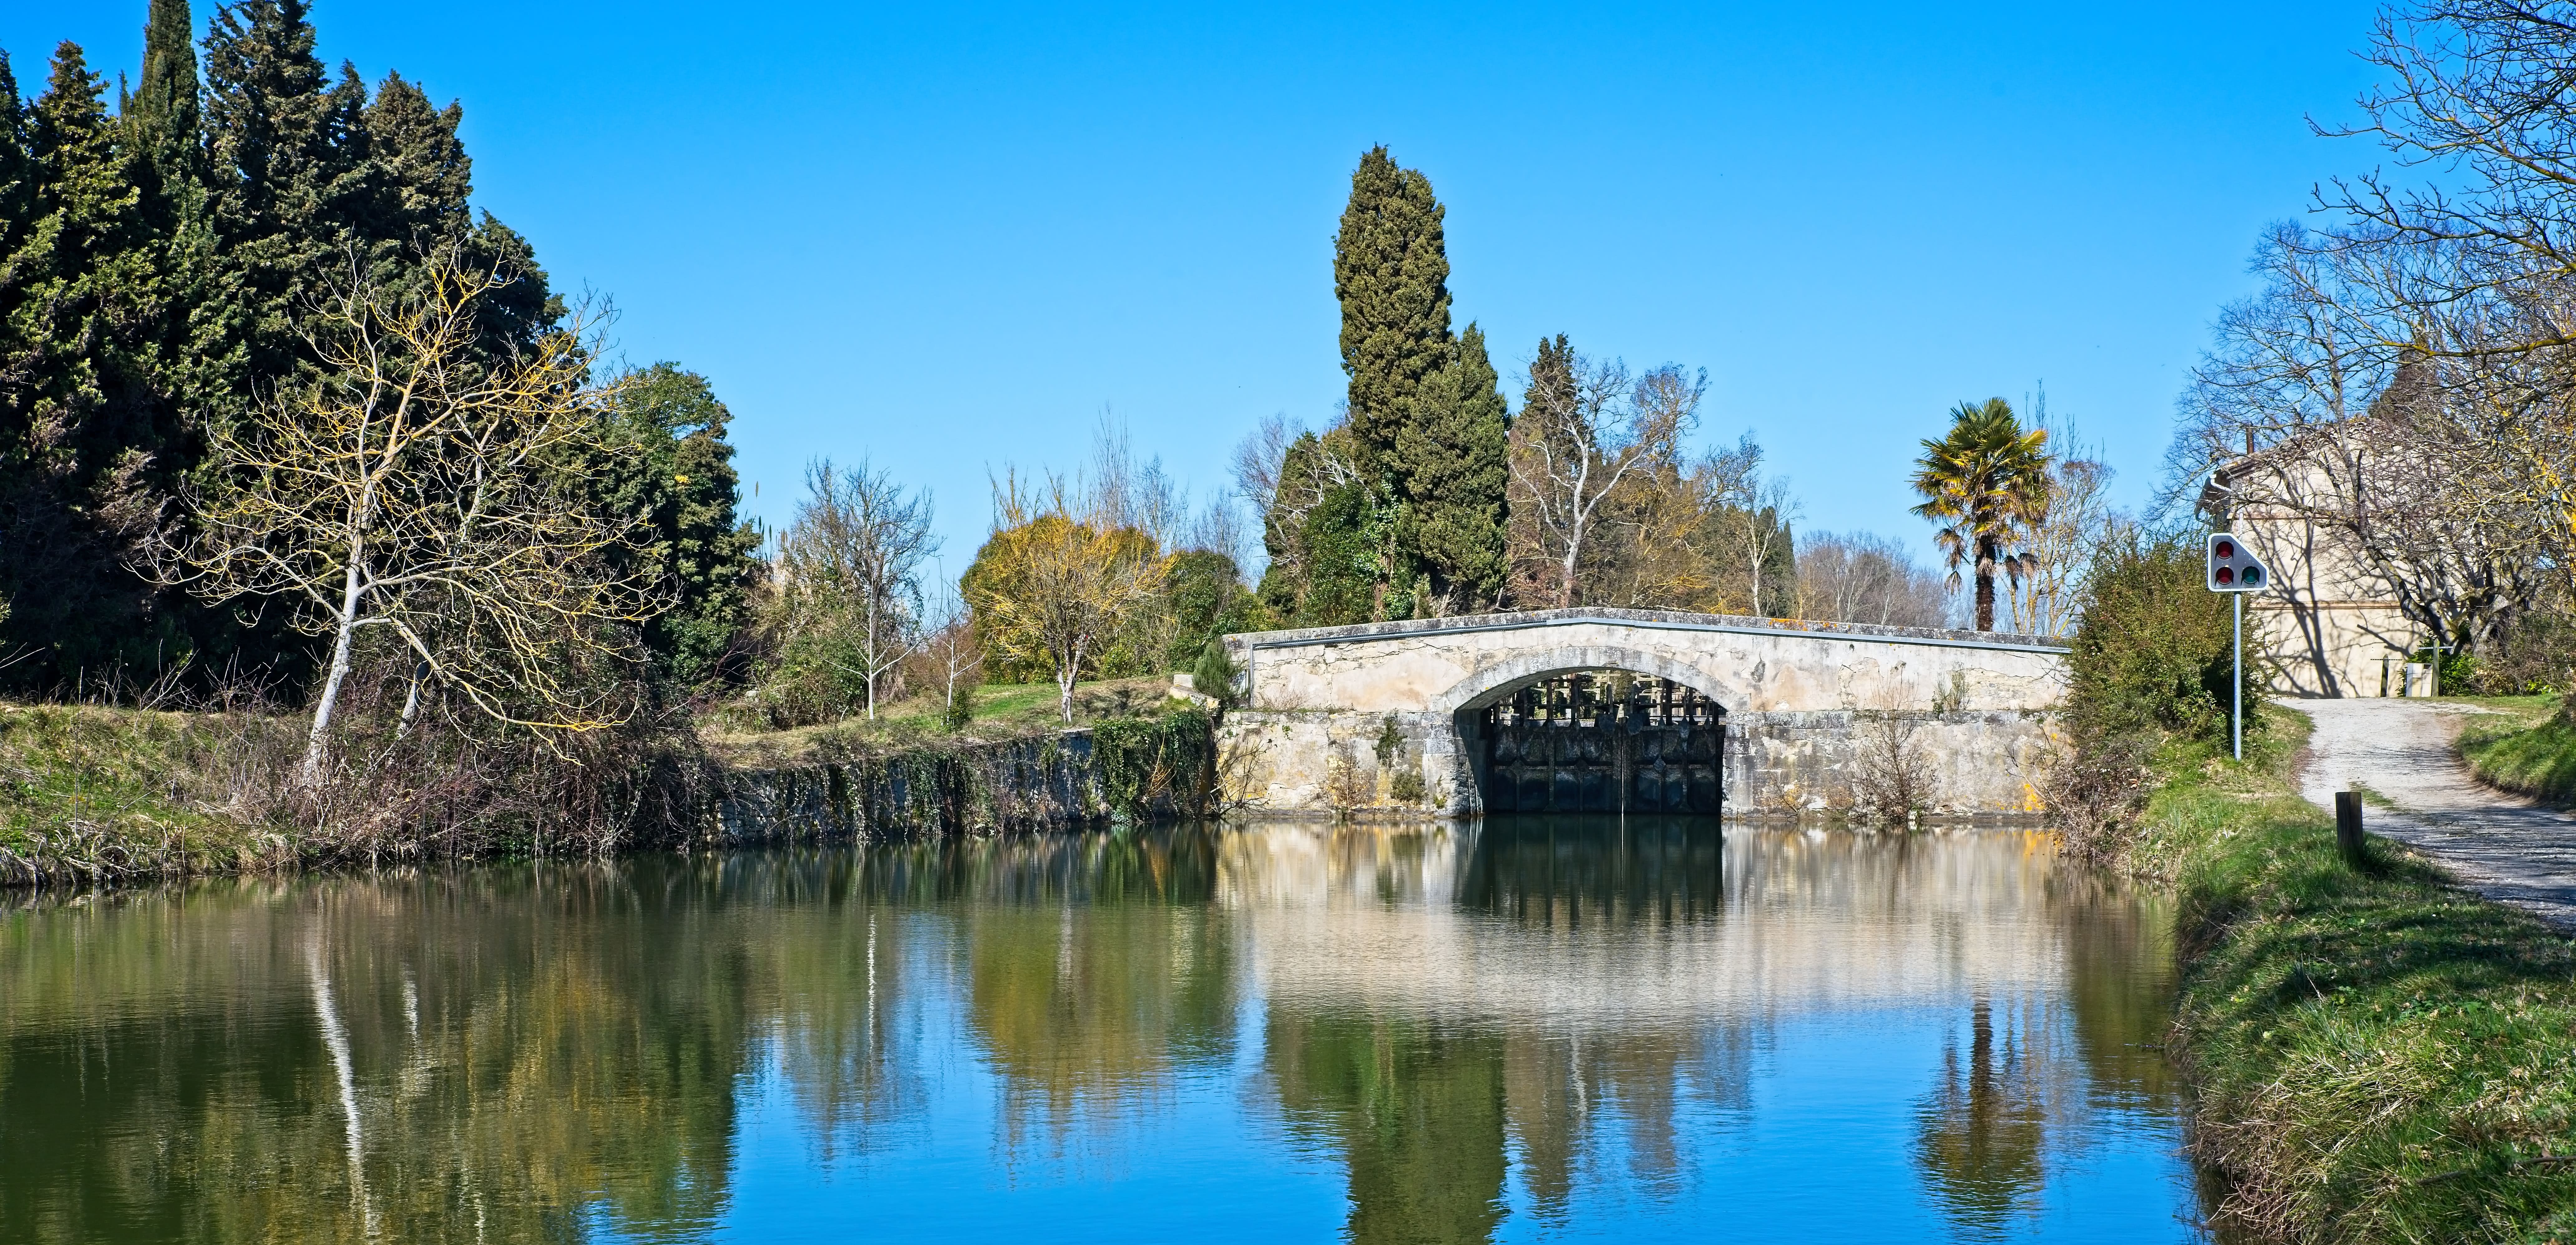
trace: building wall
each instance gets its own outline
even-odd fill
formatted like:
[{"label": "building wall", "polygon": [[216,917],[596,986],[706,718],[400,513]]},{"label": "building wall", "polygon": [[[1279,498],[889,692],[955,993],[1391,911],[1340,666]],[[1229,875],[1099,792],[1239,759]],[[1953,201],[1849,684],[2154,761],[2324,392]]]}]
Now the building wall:
[{"label": "building wall", "polygon": [[2340,534],[2309,519],[2310,513],[2334,513],[2339,504],[2336,482],[2302,450],[2303,443],[2238,460],[2220,471],[2223,484],[2204,493],[2202,510],[2240,537],[2273,572],[2272,589],[2246,598],[2248,684],[2291,697],[2367,697],[2398,694],[2405,657],[2420,641],[2418,631],[2397,607],[2391,587]]}]

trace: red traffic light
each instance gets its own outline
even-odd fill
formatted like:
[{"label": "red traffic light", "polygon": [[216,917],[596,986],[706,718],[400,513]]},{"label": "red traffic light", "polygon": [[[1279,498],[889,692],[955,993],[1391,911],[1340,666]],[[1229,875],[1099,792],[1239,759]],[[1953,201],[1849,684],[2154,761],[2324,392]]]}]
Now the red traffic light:
[{"label": "red traffic light", "polygon": [[[2236,550],[2231,542],[2223,539],[2215,543],[2212,550],[2214,556],[2224,559],[2234,559]],[[2226,582],[2226,572],[2222,572],[2222,582]]]},{"label": "red traffic light", "polygon": [[2232,567],[2222,566],[2217,568],[2214,573],[2215,581],[2221,585],[2232,585],[2236,576]]}]

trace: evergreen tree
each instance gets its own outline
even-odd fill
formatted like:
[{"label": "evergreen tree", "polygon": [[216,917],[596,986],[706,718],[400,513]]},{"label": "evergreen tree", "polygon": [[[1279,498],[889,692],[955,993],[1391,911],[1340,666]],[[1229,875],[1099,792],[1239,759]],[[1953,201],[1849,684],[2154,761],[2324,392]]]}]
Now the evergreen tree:
[{"label": "evergreen tree", "polygon": [[247,376],[272,385],[299,374],[303,364],[293,328],[302,310],[336,282],[347,284],[356,239],[347,222],[368,188],[357,145],[364,100],[352,100],[349,78],[334,89],[314,53],[315,37],[305,0],[243,0],[218,10],[205,41],[209,172],[228,299],[238,307],[237,331]]},{"label": "evergreen tree", "polygon": [[121,108],[123,119],[135,129],[135,145],[159,180],[187,177],[201,162],[201,120],[200,83],[193,43],[193,24],[187,0],[151,0],[145,35],[145,50],[138,86]]},{"label": "evergreen tree", "polygon": [[1382,581],[1377,545],[1371,538],[1373,508],[1370,487],[1365,480],[1355,479],[1324,488],[1321,498],[1307,515],[1301,533],[1305,556],[1303,591],[1293,625],[1301,627],[1339,626],[1372,621],[1375,589]]},{"label": "evergreen tree", "polygon": [[731,417],[704,377],[664,361],[624,378],[605,438],[605,461],[586,465],[597,489],[593,503],[605,512],[638,515],[651,533],[651,543],[642,553],[648,574],[674,594],[671,608],[645,625],[643,637],[656,678],[687,688],[704,687],[729,674],[722,668],[748,615],[748,593],[756,568],[757,531],[736,515],[738,481],[726,432]]},{"label": "evergreen tree", "polygon": [[1576,398],[1575,358],[1567,334],[1560,333],[1551,340],[1542,336],[1529,369],[1529,377],[1523,400],[1524,410],[1535,406],[1545,409],[1551,406],[1561,409],[1572,405]]},{"label": "evergreen tree", "polygon": [[[22,248],[36,221],[32,205],[35,192],[35,172],[27,146],[26,117],[12,65],[5,50],[0,50],[0,259],[15,255]],[[20,283],[13,267],[0,266],[0,299],[6,299]],[[6,344],[7,324],[0,322],[0,344]]]},{"label": "evergreen tree", "polygon": [[1365,154],[1354,175],[1335,250],[1335,286],[1342,313],[1340,348],[1349,383],[1347,419],[1358,444],[1360,465],[1373,481],[1383,482],[1398,451],[1398,429],[1413,416],[1412,397],[1425,378],[1449,363],[1453,356],[1442,209],[1422,173],[1397,166],[1382,145]]},{"label": "evergreen tree", "polygon": [[14,680],[70,681],[76,668],[101,669],[122,664],[148,671],[170,637],[148,637],[150,592],[123,564],[123,555],[150,525],[154,503],[147,477],[177,431],[155,384],[159,334],[170,313],[166,275],[142,205],[136,156],[102,104],[102,81],[88,70],[80,49],[67,41],[57,49],[48,86],[20,127],[18,218],[31,222],[0,261],[0,435],[0,595],[14,604],[1,639],[40,656],[11,673]]},{"label": "evergreen tree", "polygon": [[1506,406],[1479,327],[1470,324],[1448,364],[1426,377],[1412,400],[1410,417],[1397,427],[1391,483],[1397,496],[1407,499],[1411,544],[1440,612],[1491,606],[1499,597],[1507,568],[1504,523],[1508,479]]}]

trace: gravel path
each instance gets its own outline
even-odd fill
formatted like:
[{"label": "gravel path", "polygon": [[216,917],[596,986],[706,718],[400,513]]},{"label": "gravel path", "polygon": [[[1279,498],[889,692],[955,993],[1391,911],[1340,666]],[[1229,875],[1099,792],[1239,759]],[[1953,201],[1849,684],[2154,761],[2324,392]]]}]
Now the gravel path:
[{"label": "gravel path", "polygon": [[2359,784],[2395,803],[2395,810],[2374,803],[2365,808],[2365,828],[2407,844],[2439,863],[2480,895],[2529,909],[2562,928],[2576,930],[2576,819],[2476,784],[2452,746],[2465,720],[2481,709],[2437,701],[2402,699],[2342,699],[2281,702],[2308,714],[2316,726],[2300,779],[2302,796],[2331,811],[2334,792]]}]

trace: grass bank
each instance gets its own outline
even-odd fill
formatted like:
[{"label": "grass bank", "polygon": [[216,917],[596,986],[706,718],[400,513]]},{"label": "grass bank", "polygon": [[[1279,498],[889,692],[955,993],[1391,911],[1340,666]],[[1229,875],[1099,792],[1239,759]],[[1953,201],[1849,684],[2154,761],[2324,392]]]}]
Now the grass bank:
[{"label": "grass bank", "polygon": [[2475,702],[2498,713],[2472,720],[2462,731],[2460,748],[2473,773],[2482,781],[2499,789],[2561,804],[2576,803],[2576,722],[2559,712],[2561,701],[2556,697],[2485,698]]},{"label": "grass bank", "polygon": [[[96,705],[0,705],[0,885],[106,885],[157,878],[400,858],[610,852],[667,843],[702,815],[709,771],[778,769],[829,761],[884,778],[995,753],[982,745],[1051,737],[1061,728],[1057,688],[1051,684],[978,688],[976,719],[961,733],[944,729],[941,697],[925,697],[890,706],[875,721],[853,720],[794,731],[736,731],[714,716],[670,746],[529,761],[449,750],[353,747],[321,790],[305,790],[287,781],[303,744],[303,715],[157,711]],[[1100,728],[1102,799],[1131,812],[1168,795],[1174,746],[1164,714],[1174,706],[1167,679],[1129,679],[1077,685],[1078,724]],[[1011,785],[1010,776],[981,775],[985,788]],[[565,834],[568,819],[606,831]]]},{"label": "grass bank", "polygon": [[[881,707],[877,719],[853,718],[827,724],[782,730],[764,729],[750,723],[745,715],[720,710],[700,720],[698,735],[713,756],[727,765],[758,768],[800,764],[857,751],[880,751],[953,735],[944,726],[945,698],[935,691]],[[968,741],[996,741],[1063,729],[1058,688],[1052,683],[986,685],[975,689],[973,718],[960,734]],[[1074,695],[1076,726],[1156,715],[1174,703],[1168,675],[1077,683]]]},{"label": "grass bank", "polygon": [[2169,880],[2181,900],[2182,971],[2175,1053],[2196,1086],[2194,1149],[2225,1186],[2221,1218],[2257,1236],[2296,1241],[2576,1242],[2576,946],[2527,914],[2455,890],[2429,865],[2386,840],[2372,839],[2365,867],[2353,869],[2335,851],[2331,817],[2296,797],[2288,775],[2307,726],[2304,716],[2278,711],[2262,750],[2238,766],[2203,748],[2172,744],[2155,762],[2159,780],[2130,854],[2133,867]]},{"label": "grass bank", "polygon": [[271,868],[294,862],[296,853],[286,829],[250,809],[248,795],[259,787],[275,757],[295,743],[296,725],[239,713],[182,713],[90,706],[0,705],[0,884],[48,879],[99,884],[141,877]]}]

